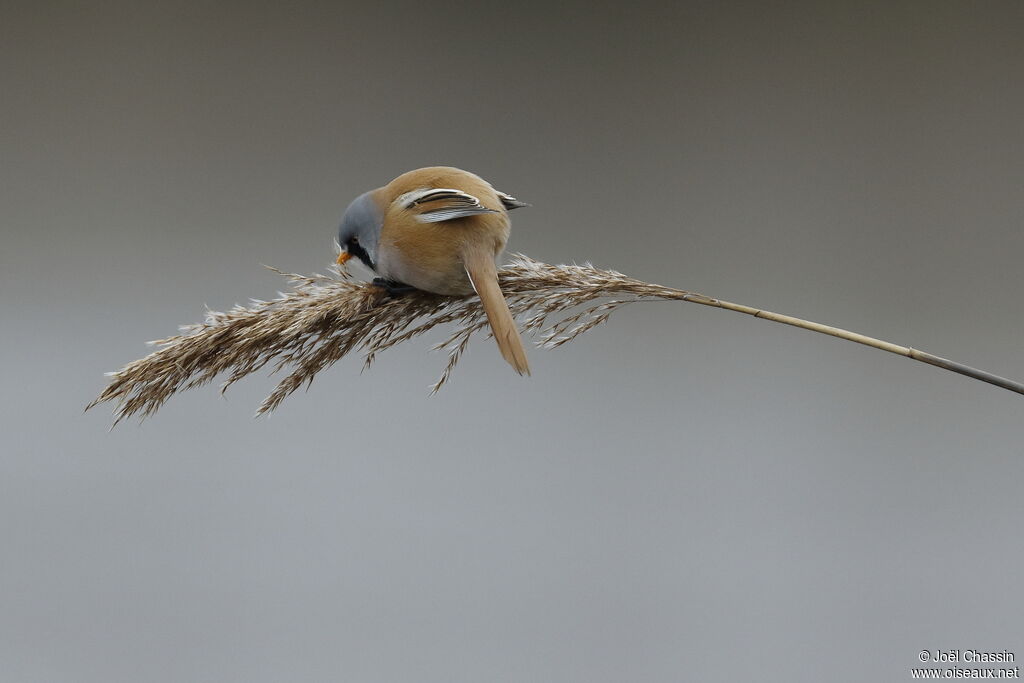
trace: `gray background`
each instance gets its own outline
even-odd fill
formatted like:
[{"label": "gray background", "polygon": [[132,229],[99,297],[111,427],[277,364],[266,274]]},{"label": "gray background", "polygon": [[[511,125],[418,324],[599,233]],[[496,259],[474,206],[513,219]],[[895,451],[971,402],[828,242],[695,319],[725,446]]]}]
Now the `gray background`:
[{"label": "gray background", "polygon": [[489,343],[478,339],[442,394],[427,396],[445,358],[428,350],[439,334],[387,353],[364,375],[355,359],[337,364],[268,420],[250,417],[274,379],[249,378],[221,399],[213,386],[176,397],[152,420],[108,430],[109,410],[81,413],[110,371],[148,351],[142,342],[250,297],[269,298],[286,285],[260,263],[302,273],[325,270],[337,221],[350,198],[412,167],[444,163],[472,169],[535,207],[515,212],[511,248],[550,262],[579,261],[912,345],[1013,378],[1024,378],[1020,285],[1024,230],[1024,6],[1020,3],[916,3],[516,5],[478,3],[106,4],[6,3],[0,23],[3,379],[0,478],[0,678],[4,681],[905,681],[922,648],[1008,649],[1023,657],[1021,396],[881,352],[728,312],[681,304],[637,304],[563,350],[532,352],[533,378],[517,379]]}]

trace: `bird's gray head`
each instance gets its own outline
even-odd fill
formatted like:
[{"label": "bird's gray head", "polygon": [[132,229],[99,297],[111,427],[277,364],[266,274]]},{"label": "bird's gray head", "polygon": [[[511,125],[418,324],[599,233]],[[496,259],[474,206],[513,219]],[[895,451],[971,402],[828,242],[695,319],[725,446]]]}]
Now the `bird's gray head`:
[{"label": "bird's gray head", "polygon": [[342,264],[352,257],[356,257],[371,269],[376,270],[377,250],[383,218],[371,191],[361,195],[352,202],[344,213],[338,232],[338,242],[342,250],[338,258],[338,263]]}]

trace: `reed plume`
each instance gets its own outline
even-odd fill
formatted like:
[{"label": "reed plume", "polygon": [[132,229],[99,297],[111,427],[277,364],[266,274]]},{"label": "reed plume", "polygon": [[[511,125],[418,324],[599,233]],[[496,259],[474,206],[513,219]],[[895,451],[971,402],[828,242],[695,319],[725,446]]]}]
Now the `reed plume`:
[{"label": "reed plume", "polygon": [[[450,297],[415,291],[392,297],[380,286],[351,279],[347,273],[334,268],[329,275],[302,276],[271,269],[290,279],[293,290],[269,301],[258,301],[223,312],[208,311],[205,322],[182,327],[179,335],[150,342],[159,349],[111,374],[108,386],[85,409],[113,400],[116,423],[135,414],[143,418],[153,414],[175,393],[205,384],[224,374],[222,392],[242,378],[271,364],[273,371],[290,370],[258,408],[257,416],[275,410],[288,395],[352,351],[363,354],[364,367],[370,366],[380,352],[443,325],[451,325],[449,336],[435,348],[447,351],[449,360],[431,391],[437,392],[448,380],[474,334],[488,328],[478,297]],[[640,300],[677,300],[731,310],[853,341],[918,360],[1023,394],[1022,384],[917,350],[836,328],[631,278],[615,271],[584,265],[549,265],[517,253],[510,264],[499,270],[499,281],[511,311],[524,333],[534,334],[540,347],[555,348],[604,322],[618,307]]]}]

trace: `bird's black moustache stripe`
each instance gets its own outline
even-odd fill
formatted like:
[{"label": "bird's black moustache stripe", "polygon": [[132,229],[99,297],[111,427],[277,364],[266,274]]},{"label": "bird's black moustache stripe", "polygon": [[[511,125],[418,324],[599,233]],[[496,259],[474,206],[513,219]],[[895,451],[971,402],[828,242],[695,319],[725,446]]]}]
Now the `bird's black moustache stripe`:
[{"label": "bird's black moustache stripe", "polygon": [[376,265],[371,259],[368,253],[358,242],[350,241],[346,246],[347,251],[365,264],[372,270],[376,271]]}]

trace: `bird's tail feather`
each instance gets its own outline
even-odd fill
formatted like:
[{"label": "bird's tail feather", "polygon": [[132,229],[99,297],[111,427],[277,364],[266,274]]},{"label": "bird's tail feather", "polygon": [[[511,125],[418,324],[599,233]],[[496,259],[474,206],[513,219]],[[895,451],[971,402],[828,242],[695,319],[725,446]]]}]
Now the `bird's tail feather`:
[{"label": "bird's tail feather", "polygon": [[530,371],[526,353],[518,329],[499,286],[494,258],[483,250],[470,249],[465,257],[466,270],[474,288],[480,298],[485,313],[502,356],[521,375],[529,375]]}]

